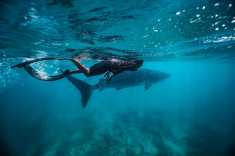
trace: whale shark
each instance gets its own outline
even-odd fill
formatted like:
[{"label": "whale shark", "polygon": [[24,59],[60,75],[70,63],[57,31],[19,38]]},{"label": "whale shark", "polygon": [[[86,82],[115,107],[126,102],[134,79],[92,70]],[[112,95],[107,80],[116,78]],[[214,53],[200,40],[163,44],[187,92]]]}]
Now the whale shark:
[{"label": "whale shark", "polygon": [[170,77],[170,75],[166,73],[158,71],[147,69],[141,69],[137,71],[127,71],[119,74],[113,77],[111,80],[107,81],[106,79],[102,78],[94,85],[88,84],[88,83],[77,78],[71,75],[67,76],[66,78],[80,91],[81,95],[81,99],[82,107],[86,107],[91,96],[94,90],[99,90],[101,91],[108,88],[112,88],[118,90],[125,89],[131,87],[139,86],[143,85],[146,91],[147,90],[153,85],[153,84],[168,78]]}]

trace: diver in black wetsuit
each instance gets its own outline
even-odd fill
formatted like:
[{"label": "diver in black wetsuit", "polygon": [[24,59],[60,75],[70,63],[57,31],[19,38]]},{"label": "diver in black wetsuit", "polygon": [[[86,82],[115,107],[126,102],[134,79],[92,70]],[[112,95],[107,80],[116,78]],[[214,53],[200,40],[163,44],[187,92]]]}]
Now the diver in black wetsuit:
[{"label": "diver in black wetsuit", "polygon": [[[83,65],[80,63],[81,57],[76,57],[71,59],[64,58],[66,59],[50,58],[41,58],[29,61],[24,62],[13,66],[11,67],[13,68],[17,67],[20,68],[24,67],[27,72],[32,76],[38,79],[46,81],[53,81],[61,79],[71,74],[78,73],[83,73],[87,76],[94,76],[98,75],[105,74],[106,81],[107,80],[111,80],[112,77],[124,71],[135,71],[143,65],[143,60],[132,59],[130,60],[125,60],[114,58],[109,59],[101,61],[95,64],[89,68],[87,68]],[[71,71],[70,70],[66,70],[61,74],[53,76],[42,77],[42,76],[29,64],[37,62],[45,60],[69,60],[73,62],[77,67],[79,69]]]},{"label": "diver in black wetsuit", "polygon": [[105,73],[106,78],[109,80],[114,76],[124,71],[135,71],[142,66],[143,62],[143,60],[124,60],[113,58],[109,60],[104,60],[95,64],[91,67],[90,68],[86,68],[85,66],[80,63],[80,58],[78,57],[76,58],[74,58],[73,61],[78,68],[77,72],[81,72],[85,74],[87,76],[93,76],[103,74]]}]

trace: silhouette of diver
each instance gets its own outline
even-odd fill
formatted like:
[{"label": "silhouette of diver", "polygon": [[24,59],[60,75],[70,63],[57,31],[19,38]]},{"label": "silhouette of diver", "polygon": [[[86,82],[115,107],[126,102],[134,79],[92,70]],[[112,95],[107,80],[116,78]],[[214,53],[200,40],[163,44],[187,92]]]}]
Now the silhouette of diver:
[{"label": "silhouette of diver", "polygon": [[[20,68],[23,68],[32,76],[40,80],[47,81],[53,81],[61,79],[69,75],[77,73],[84,73],[87,77],[99,75],[104,74],[106,80],[111,80],[113,76],[114,76],[124,71],[135,71],[143,65],[143,60],[134,59],[124,60],[125,59],[112,58],[106,59],[99,62],[88,68],[81,64],[80,61],[83,58],[78,56],[79,57],[69,58],[56,58],[50,57],[44,58],[40,58],[28,61],[15,65],[10,68],[14,68],[16,67]],[[77,69],[72,71],[68,70],[63,71],[63,73],[58,75],[50,76],[43,76],[30,65],[30,64],[41,61],[45,61],[43,60],[67,60],[72,61],[72,63],[76,65]]]}]

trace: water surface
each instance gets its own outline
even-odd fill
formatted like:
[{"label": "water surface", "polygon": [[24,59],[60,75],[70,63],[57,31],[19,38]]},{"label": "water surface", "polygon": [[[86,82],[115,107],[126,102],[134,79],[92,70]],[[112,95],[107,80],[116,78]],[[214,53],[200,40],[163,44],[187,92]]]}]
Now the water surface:
[{"label": "water surface", "polygon": [[[229,0],[218,1],[214,0],[195,0],[191,1],[181,0],[176,1],[166,0],[117,0],[113,1],[101,0],[2,0],[0,4],[0,98],[0,142],[1,150],[5,155],[34,156],[130,156],[198,156],[206,155],[223,156],[234,156],[235,136],[235,124],[233,120],[235,111],[234,84],[235,73],[234,68],[235,44],[235,4]],[[65,79],[53,82],[42,82],[31,77],[23,70],[10,69],[10,66],[29,59],[44,57],[70,57],[82,54],[101,60],[108,57],[139,58],[145,61],[143,68],[159,71],[169,74],[169,78],[155,83],[147,90],[141,85],[119,90],[110,88],[102,91],[98,90],[94,91],[86,109],[81,108],[81,97],[79,91]],[[102,76],[87,78],[82,75],[75,76],[91,84],[96,84]],[[43,71],[49,68],[51,64],[45,63],[40,63],[38,68]],[[52,69],[59,65],[55,62]]]}]

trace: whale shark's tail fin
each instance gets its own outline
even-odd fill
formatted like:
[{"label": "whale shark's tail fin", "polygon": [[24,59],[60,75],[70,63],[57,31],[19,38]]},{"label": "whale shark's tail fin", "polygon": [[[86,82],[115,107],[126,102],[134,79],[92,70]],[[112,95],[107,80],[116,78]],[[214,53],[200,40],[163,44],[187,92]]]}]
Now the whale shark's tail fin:
[{"label": "whale shark's tail fin", "polygon": [[81,95],[82,108],[83,107],[84,109],[87,105],[92,93],[92,86],[85,82],[74,77],[70,75],[66,76],[66,78],[80,91]]}]

